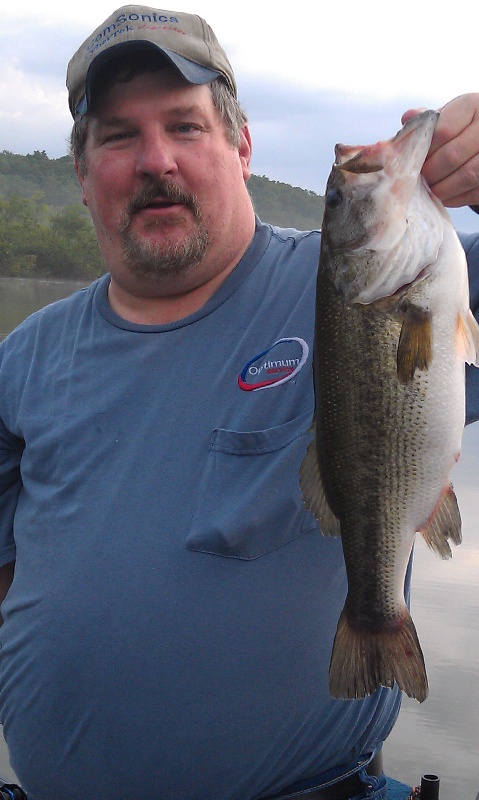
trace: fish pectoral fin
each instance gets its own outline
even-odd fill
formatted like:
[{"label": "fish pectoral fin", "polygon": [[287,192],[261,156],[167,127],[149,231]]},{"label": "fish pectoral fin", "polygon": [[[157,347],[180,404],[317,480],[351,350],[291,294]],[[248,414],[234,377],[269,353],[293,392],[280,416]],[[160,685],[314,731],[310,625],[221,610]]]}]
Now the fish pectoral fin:
[{"label": "fish pectoral fin", "polygon": [[449,539],[454,545],[458,545],[462,542],[461,527],[461,519],[457,501],[452,485],[449,485],[442,495],[426,525],[420,532],[428,546],[444,559],[452,558],[452,552],[449,543]]},{"label": "fish pectoral fin", "polygon": [[466,363],[479,366],[479,326],[470,309],[465,318],[463,314],[458,314],[458,337],[460,353]]},{"label": "fish pectoral fin", "polygon": [[311,511],[318,521],[320,525],[321,531],[325,536],[340,536],[340,525],[339,521],[331,509],[325,495],[323,483],[318,463],[315,432],[315,425],[314,421],[311,430],[314,436],[308,447],[304,458],[300,468],[300,485],[304,503],[307,509]]},{"label": "fish pectoral fin", "polygon": [[403,384],[410,383],[414,376],[416,369],[427,370],[432,358],[432,325],[430,312],[412,304],[408,304],[405,308],[405,312],[398,344],[397,355],[397,372],[399,381]]}]

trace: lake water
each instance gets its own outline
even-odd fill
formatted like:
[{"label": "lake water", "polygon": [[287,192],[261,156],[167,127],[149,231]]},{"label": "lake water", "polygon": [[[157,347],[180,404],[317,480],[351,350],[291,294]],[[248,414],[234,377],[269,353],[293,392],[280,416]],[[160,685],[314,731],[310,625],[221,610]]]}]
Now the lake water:
[{"label": "lake water", "polygon": [[[386,771],[390,776],[415,786],[423,773],[437,773],[441,780],[440,800],[475,800],[479,789],[479,532],[477,508],[479,504],[479,424],[466,428],[461,459],[455,468],[453,479],[463,519],[463,544],[455,549],[452,561],[443,561],[436,556],[417,538],[412,593],[412,611],[426,660],[431,694],[422,705],[405,697],[398,722],[385,747]],[[0,338],[32,311],[69,294],[83,284],[76,282],[53,282],[25,279],[0,279]],[[0,774],[14,781],[4,742],[0,738]]]}]

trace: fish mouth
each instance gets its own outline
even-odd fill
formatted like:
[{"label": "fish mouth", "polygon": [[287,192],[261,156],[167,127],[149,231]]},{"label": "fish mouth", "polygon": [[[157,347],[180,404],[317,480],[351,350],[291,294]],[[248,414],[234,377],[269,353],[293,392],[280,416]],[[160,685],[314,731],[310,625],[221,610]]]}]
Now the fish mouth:
[{"label": "fish mouth", "polygon": [[357,148],[352,148],[353,155],[348,152],[348,148],[340,145],[336,145],[336,166],[343,172],[355,174],[364,174],[368,173],[379,172],[385,168],[386,161],[383,143],[377,143],[377,144],[361,148],[358,153]]},{"label": "fish mouth", "polygon": [[338,143],[335,148],[335,165],[344,172],[358,175],[377,172],[387,168],[390,161],[396,162],[399,153],[404,163],[407,158],[407,166],[404,167],[405,171],[418,171],[427,155],[434,130],[439,115],[438,111],[429,109],[412,118],[404,125],[392,139],[365,146],[350,146]]}]

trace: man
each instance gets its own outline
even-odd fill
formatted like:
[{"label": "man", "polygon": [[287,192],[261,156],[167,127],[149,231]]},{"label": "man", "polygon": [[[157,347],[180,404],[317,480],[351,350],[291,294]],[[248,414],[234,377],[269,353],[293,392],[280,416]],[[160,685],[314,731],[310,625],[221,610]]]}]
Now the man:
[{"label": "man", "polygon": [[[331,646],[346,587],[340,542],[323,538],[301,499],[298,480],[314,403],[311,370],[315,275],[320,234],[275,229],[257,222],[246,187],[251,151],[250,132],[238,103],[233,72],[211,29],[196,16],[128,5],[115,12],[83,44],[70,63],[67,78],[74,129],[72,139],[83,200],[90,210],[108,274],[85,290],[34,315],[9,336],[0,349],[1,559],[4,564],[0,710],[14,769],[32,800],[78,800],[94,794],[102,800],[255,800],[293,796],[321,800],[387,796],[378,753],[394,723],[400,704],[399,691],[383,689],[362,701],[337,701],[329,697],[327,676]],[[479,202],[478,96],[457,98],[443,110],[425,172],[437,195],[455,205]],[[477,261],[477,237],[468,237],[471,260]]]}]

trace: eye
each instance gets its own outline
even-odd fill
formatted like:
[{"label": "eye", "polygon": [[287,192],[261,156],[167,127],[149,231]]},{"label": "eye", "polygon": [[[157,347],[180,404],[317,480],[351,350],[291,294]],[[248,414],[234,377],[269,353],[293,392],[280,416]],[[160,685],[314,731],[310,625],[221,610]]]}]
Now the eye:
[{"label": "eye", "polygon": [[125,142],[133,136],[133,132],[125,130],[116,130],[118,131],[108,132],[104,134],[101,140],[101,144],[108,146],[117,144]]},{"label": "eye", "polygon": [[107,137],[105,141],[121,141],[125,139],[129,136],[129,134],[125,132],[118,132]]},{"label": "eye", "polygon": [[178,134],[183,135],[189,136],[193,135],[194,136],[198,135],[200,131],[200,127],[198,124],[190,122],[184,122],[176,125],[175,129]]},{"label": "eye", "polygon": [[341,204],[343,197],[342,193],[336,188],[333,188],[328,191],[325,199],[325,203],[328,208],[335,209]]}]

